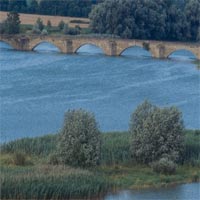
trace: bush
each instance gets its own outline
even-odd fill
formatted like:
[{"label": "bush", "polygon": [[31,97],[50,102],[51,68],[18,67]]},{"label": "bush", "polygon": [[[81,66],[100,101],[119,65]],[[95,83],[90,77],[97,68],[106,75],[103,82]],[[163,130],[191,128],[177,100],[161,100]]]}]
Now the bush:
[{"label": "bush", "polygon": [[43,29],[41,33],[43,35],[48,35],[48,31],[45,29]]},{"label": "bush", "polygon": [[65,24],[63,20],[61,20],[58,25],[58,28],[61,30],[63,30]]},{"label": "bush", "polygon": [[61,163],[68,164],[74,166],[79,166],[85,167],[94,166],[98,164],[100,160],[100,132],[97,126],[94,115],[81,109],[77,110],[70,110],[65,114],[64,127],[59,135],[58,142],[58,151],[59,159]]},{"label": "bush", "polygon": [[170,175],[175,173],[176,171],[176,164],[174,162],[167,158],[161,158],[160,160],[153,163],[151,164],[153,165],[151,165],[154,172],[159,173],[166,174]]},{"label": "bush", "polygon": [[131,150],[133,158],[137,161],[141,163],[147,164],[158,160],[163,157],[167,155],[170,159],[174,161],[178,161],[181,157],[183,150],[184,141],[183,128],[183,124],[181,114],[175,107],[163,108],[159,108],[153,105],[146,101],[139,106],[131,116],[130,129],[130,133],[132,134],[132,138]]},{"label": "bush", "polygon": [[13,159],[13,164],[17,165],[21,165],[22,166],[26,164],[26,159],[25,154],[20,152],[16,152],[15,154],[14,152]]},{"label": "bush", "polygon": [[48,163],[54,165],[58,165],[59,163],[58,155],[55,153],[53,153],[49,155]]}]

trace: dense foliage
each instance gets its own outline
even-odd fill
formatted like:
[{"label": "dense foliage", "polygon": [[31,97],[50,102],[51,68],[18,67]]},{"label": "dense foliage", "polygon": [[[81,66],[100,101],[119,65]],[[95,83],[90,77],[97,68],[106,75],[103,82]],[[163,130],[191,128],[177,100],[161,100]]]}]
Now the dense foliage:
[{"label": "dense foliage", "polygon": [[130,132],[133,138],[131,148],[132,154],[134,159],[138,162],[147,164],[152,162],[157,161],[163,157],[166,157],[174,161],[178,161],[181,157],[181,153],[183,152],[183,143],[184,139],[183,132],[183,125],[181,113],[174,107],[164,108],[160,108],[153,105],[147,101],[138,106],[134,112],[131,117],[130,126]]},{"label": "dense foliage", "polygon": [[40,14],[49,15],[72,16],[75,17],[88,17],[89,12],[91,11],[92,5],[93,5],[99,2],[99,0],[0,0],[0,9],[3,11],[14,11],[24,13]]},{"label": "dense foliage", "polygon": [[21,24],[20,20],[19,15],[17,12],[11,12],[7,14],[7,19],[0,24],[0,33],[3,34],[1,33],[12,34],[16,34],[20,32],[20,22]]},{"label": "dense foliage", "polygon": [[167,174],[174,174],[176,171],[176,164],[172,161],[167,158],[161,158],[161,159],[157,161],[152,163],[153,172],[154,171],[158,173]]},{"label": "dense foliage", "polygon": [[162,40],[199,40],[200,30],[200,1],[198,0],[181,1],[175,0],[174,1],[170,0],[105,0],[104,2],[99,4],[95,6],[90,14],[91,24],[91,29],[96,33],[105,33],[109,34],[118,35],[124,38],[153,39]]},{"label": "dense foliage", "polygon": [[64,123],[64,127],[59,135],[58,142],[58,155],[60,159],[61,163],[68,164],[74,166],[83,167],[94,166],[98,164],[100,160],[100,133],[98,129],[96,121],[93,114],[80,109],[81,110],[70,110],[66,113]]}]

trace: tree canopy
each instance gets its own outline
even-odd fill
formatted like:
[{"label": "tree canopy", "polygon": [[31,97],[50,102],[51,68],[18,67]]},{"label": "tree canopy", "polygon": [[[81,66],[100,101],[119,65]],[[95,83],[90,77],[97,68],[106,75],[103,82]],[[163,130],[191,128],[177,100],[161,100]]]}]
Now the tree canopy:
[{"label": "tree canopy", "polygon": [[7,15],[7,19],[1,23],[1,28],[0,33],[15,34],[19,33],[20,31],[20,22],[21,24],[19,16],[20,15],[16,12],[9,12]]},{"label": "tree canopy", "polygon": [[132,139],[131,151],[134,159],[139,162],[147,164],[152,162],[157,161],[162,158],[166,158],[175,161],[177,161],[182,157],[180,156],[183,151],[183,123],[181,114],[176,107],[160,108],[151,104],[147,100],[145,102],[138,106],[134,113],[132,114],[130,124],[130,132],[132,135],[133,141]]},{"label": "tree canopy", "polygon": [[81,109],[79,110],[69,110],[65,115],[64,127],[59,135],[58,144],[58,154],[61,163],[79,167],[81,166],[83,167],[96,166],[100,161],[100,132],[98,129],[97,123],[93,114],[90,113]]},{"label": "tree canopy", "polygon": [[200,23],[200,1],[198,0],[187,1],[157,0],[105,0],[104,2],[100,3],[93,8],[89,16],[90,16],[91,22],[90,26],[92,30],[96,33],[102,33],[118,35],[124,38],[152,39],[161,40],[199,40],[198,34]]}]

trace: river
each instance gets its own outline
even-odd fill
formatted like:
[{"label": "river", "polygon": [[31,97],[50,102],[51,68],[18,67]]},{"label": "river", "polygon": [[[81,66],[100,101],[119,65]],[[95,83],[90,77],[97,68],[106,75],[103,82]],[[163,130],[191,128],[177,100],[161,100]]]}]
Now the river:
[{"label": "river", "polygon": [[147,52],[139,48],[129,48],[121,57],[109,57],[104,55],[101,50],[96,47],[89,45],[83,46],[76,55],[68,55],[59,53],[55,47],[48,43],[44,43],[38,46],[34,52],[22,52],[11,49],[5,43],[1,43],[0,48],[0,69],[1,77],[0,81],[1,107],[1,141],[6,141],[24,137],[29,137],[58,132],[62,128],[64,114],[68,109],[79,108],[83,108],[94,113],[102,131],[128,130],[130,115],[138,105],[146,99],[150,100],[154,104],[161,106],[176,106],[182,111],[184,121],[186,128],[196,129],[200,129],[200,72],[193,63],[193,56],[188,52],[183,51],[173,55],[171,59],[160,60],[151,58]]},{"label": "river", "polygon": [[113,195],[107,195],[105,198],[105,200],[198,200],[200,196],[200,183],[191,183],[189,184],[185,184],[169,187],[165,188],[153,189],[148,189],[132,191],[123,191]]}]

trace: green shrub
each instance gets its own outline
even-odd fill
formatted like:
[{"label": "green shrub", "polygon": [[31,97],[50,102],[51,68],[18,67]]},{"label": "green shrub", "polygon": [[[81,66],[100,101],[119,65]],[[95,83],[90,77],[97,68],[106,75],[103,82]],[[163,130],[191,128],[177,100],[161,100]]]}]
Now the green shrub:
[{"label": "green shrub", "polygon": [[59,163],[59,159],[57,154],[55,153],[53,153],[49,155],[49,162],[47,163],[54,165],[58,165]]},{"label": "green shrub", "polygon": [[164,156],[168,155],[167,156],[174,161],[179,161],[180,157],[183,150],[184,140],[183,129],[183,125],[181,113],[179,112],[177,108],[173,107],[165,108],[161,108],[157,107],[146,101],[138,106],[134,113],[132,114],[130,124],[130,133],[132,134],[133,140],[132,138],[131,150],[133,157],[137,161],[141,163],[147,164],[158,160]]},{"label": "green shrub", "polygon": [[21,165],[21,166],[25,165],[26,161],[26,157],[24,153],[19,152],[15,152],[17,153],[14,153],[13,158],[13,164],[16,165]]},{"label": "green shrub", "polygon": [[94,115],[81,109],[77,110],[69,110],[65,115],[64,126],[60,134],[58,140],[58,152],[61,163],[68,164],[74,166],[79,166],[85,167],[94,166],[98,164],[100,160],[100,132],[98,129],[96,121]]},{"label": "green shrub", "polygon": [[174,174],[176,171],[176,164],[172,161],[167,158],[161,158],[159,161],[153,162],[151,166],[152,166],[153,171],[159,173],[166,174],[171,175],[169,174]]},{"label": "green shrub", "polygon": [[65,24],[63,20],[61,20],[58,25],[59,30],[63,30]]}]

